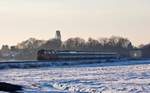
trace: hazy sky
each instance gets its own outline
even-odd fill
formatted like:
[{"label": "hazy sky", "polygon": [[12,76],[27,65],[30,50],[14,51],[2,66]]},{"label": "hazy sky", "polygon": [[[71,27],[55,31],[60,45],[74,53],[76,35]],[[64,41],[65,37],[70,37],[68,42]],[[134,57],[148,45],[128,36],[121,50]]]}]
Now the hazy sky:
[{"label": "hazy sky", "polygon": [[34,37],[40,39],[45,39],[53,38],[56,30],[58,29],[61,30],[63,37],[63,41],[70,37],[74,37],[78,36],[86,39],[90,37],[97,39],[101,37],[109,37],[113,35],[117,36],[121,36],[129,38],[133,43],[133,44],[137,45],[141,43],[150,43],[150,0],[0,0],[0,45],[7,44],[11,45],[16,44],[21,41],[28,39],[30,37]]}]

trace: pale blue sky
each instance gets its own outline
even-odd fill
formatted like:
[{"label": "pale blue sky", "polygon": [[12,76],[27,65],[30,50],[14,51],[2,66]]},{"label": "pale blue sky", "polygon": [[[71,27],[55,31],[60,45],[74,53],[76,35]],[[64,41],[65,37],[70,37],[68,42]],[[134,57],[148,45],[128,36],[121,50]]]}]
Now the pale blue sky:
[{"label": "pale blue sky", "polygon": [[90,37],[97,39],[101,37],[109,37],[113,35],[126,37],[130,39],[134,43],[132,44],[138,45],[142,43],[149,43],[150,41],[150,0],[0,0],[0,45],[7,44],[11,45],[16,44],[21,41],[28,39],[29,37],[33,37],[41,39],[45,39],[53,38],[56,30],[58,29],[62,31],[63,41],[70,37],[74,37],[78,36],[86,39]]}]

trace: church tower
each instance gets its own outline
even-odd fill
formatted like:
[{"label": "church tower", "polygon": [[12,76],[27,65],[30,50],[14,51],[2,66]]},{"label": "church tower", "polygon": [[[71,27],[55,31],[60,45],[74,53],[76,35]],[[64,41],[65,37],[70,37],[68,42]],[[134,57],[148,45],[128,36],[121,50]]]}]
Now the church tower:
[{"label": "church tower", "polygon": [[61,40],[61,32],[58,30],[57,29],[55,37],[57,40]]}]

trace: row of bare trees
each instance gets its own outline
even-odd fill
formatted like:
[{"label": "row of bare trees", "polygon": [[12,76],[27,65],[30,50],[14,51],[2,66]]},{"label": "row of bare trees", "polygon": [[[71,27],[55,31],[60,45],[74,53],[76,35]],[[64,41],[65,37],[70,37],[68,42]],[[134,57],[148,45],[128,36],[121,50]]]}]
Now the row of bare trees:
[{"label": "row of bare trees", "polygon": [[55,39],[49,40],[43,45],[43,48],[54,49],[58,49],[73,50],[84,50],[84,51],[88,49],[88,50],[97,51],[102,51],[106,49],[110,50],[117,49],[132,49],[133,47],[132,43],[126,38],[118,37],[112,36],[114,37],[108,38],[102,38],[98,40],[91,38],[88,39],[88,41],[86,41],[83,39],[78,37],[74,38],[70,38],[67,40],[63,42],[60,40]]},{"label": "row of bare trees", "polygon": [[41,49],[46,49],[63,50],[67,50],[84,51],[92,51],[109,52],[117,52],[124,56],[127,56],[129,51],[134,48],[134,47],[131,42],[131,41],[126,38],[114,36],[110,37],[112,38],[102,38],[98,40],[91,38],[90,37],[87,41],[79,37],[71,38],[70,38],[67,40],[63,42],[61,40],[53,39],[49,40],[44,44],[39,48]]},{"label": "row of bare trees", "polygon": [[[116,52],[124,56],[128,56],[129,51],[133,49],[134,49],[134,47],[131,42],[131,41],[126,38],[114,36],[113,36],[109,38],[101,38],[97,40],[97,39],[90,38],[87,40],[85,40],[79,37],[71,38],[67,39],[66,41],[62,41],[59,39],[51,39],[46,41],[34,39],[35,38],[31,38],[25,41],[24,41],[16,46],[14,46],[8,51],[18,52],[16,53],[18,57],[18,58],[27,57],[28,60],[28,57],[26,56],[30,56],[29,58],[31,59],[36,57],[36,54],[38,50],[42,49],[46,49],[63,50],[67,50],[84,51],[92,51],[109,52]],[[3,51],[5,49],[6,50],[4,46],[4,49],[2,47]]]},{"label": "row of bare trees", "polygon": [[132,49],[133,47],[132,43],[127,39],[126,38],[118,37],[112,36],[114,37],[108,38],[102,38],[98,40],[91,38],[88,39],[88,41],[86,41],[83,39],[76,37],[78,38],[71,38],[64,42],[63,42],[62,46],[63,44],[62,48],[64,49],[75,50],[80,50],[87,51],[85,50],[92,51],[112,51],[122,49],[120,50],[125,49]]},{"label": "row of bare trees", "polygon": [[31,38],[18,44],[15,46],[13,46],[3,45],[0,51],[0,60],[2,59],[9,58],[9,59],[13,58],[21,60],[22,59],[29,60],[27,59],[31,60],[36,58],[36,54],[38,50],[43,49],[48,49],[61,50],[65,51],[64,50],[84,51],[92,51],[109,52],[116,52],[123,56],[129,56],[129,52],[134,49],[138,49],[142,51],[142,54],[144,58],[150,58],[150,44],[144,45],[143,44],[140,48],[136,48],[132,45],[131,41],[126,38],[114,36],[113,36],[109,38],[104,38],[96,39],[90,38],[87,40],[85,40],[79,37],[71,38],[67,39],[66,41],[62,41],[59,39],[51,39],[46,41],[44,40],[38,40],[34,38]]}]

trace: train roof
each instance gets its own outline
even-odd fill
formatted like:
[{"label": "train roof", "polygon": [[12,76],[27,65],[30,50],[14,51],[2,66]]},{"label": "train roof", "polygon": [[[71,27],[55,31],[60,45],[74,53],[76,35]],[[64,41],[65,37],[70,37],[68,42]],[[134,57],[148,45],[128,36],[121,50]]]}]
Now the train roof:
[{"label": "train roof", "polygon": [[101,55],[99,54],[106,55],[116,55],[118,53],[114,52],[102,52],[88,51],[62,51],[48,50],[41,50],[39,51],[44,51],[53,53],[58,54],[90,54],[99,55],[97,54]]}]

